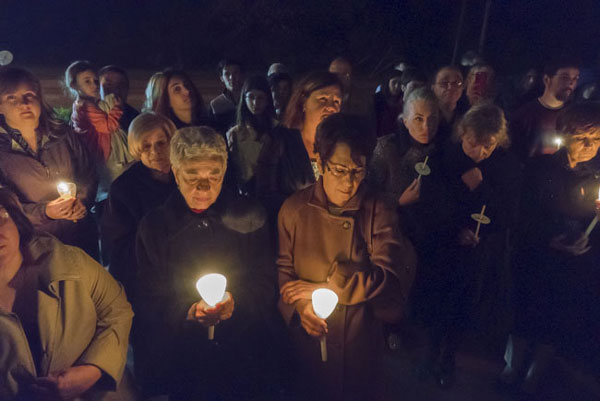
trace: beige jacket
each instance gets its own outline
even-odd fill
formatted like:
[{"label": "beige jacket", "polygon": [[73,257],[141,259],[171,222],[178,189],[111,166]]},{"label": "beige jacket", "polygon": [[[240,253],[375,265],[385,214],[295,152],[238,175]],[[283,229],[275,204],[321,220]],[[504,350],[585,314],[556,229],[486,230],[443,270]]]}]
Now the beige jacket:
[{"label": "beige jacket", "polygon": [[55,238],[46,234],[34,237],[23,253],[29,265],[40,269],[39,289],[37,293],[38,322],[41,346],[40,372],[36,367],[18,315],[0,310],[0,400],[10,400],[22,395],[35,378],[46,376],[51,372],[58,372],[74,365],[90,364],[102,369],[103,378],[97,383],[93,399],[103,399],[99,392],[114,391],[123,373],[133,312],[122,288],[106,271],[82,250],[63,244]]},{"label": "beige jacket", "polygon": [[309,337],[299,323],[299,319],[293,306],[279,302],[280,310],[289,327],[300,369],[301,381],[305,384],[297,391],[306,391],[310,400],[319,394],[318,398],[332,400],[373,399],[373,381],[379,366],[383,342],[382,321],[395,322],[401,317],[415,273],[416,259],[412,244],[400,234],[395,212],[385,206],[383,202],[365,193],[362,188],[345,206],[340,215],[330,213],[321,178],[317,183],[291,196],[283,205],[279,214],[279,251],[278,266],[280,287],[288,281],[301,279],[319,284],[336,292],[340,303],[327,321],[329,331],[327,337],[328,363],[321,363],[318,339]]}]

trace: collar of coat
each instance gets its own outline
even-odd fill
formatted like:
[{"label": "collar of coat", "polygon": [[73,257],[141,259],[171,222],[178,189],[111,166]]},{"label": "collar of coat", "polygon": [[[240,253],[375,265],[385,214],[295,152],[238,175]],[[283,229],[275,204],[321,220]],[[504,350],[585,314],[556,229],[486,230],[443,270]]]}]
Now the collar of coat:
[{"label": "collar of coat", "polygon": [[[321,176],[315,185],[312,186],[312,191],[308,203],[313,206],[329,211],[329,204],[323,185],[323,179]],[[360,210],[362,202],[365,195],[365,186],[362,182],[357,192],[341,209],[341,213]]]},{"label": "collar of coat", "polygon": [[[19,143],[15,138],[22,135],[19,130],[13,128],[7,125],[3,119],[0,119],[0,150],[9,151],[30,155],[30,152]],[[55,134],[47,134],[42,132],[38,128],[36,131],[38,136],[41,135],[41,140],[38,140],[38,154],[40,149],[42,148],[51,140],[59,136]]]},{"label": "collar of coat", "polygon": [[40,270],[40,288],[47,288],[50,293],[57,297],[59,296],[59,288],[57,283],[61,281],[81,280],[80,263],[76,257],[76,252],[72,252],[68,247],[49,234],[36,234],[24,250],[26,254],[24,255],[29,265],[35,267],[44,266],[48,267]]}]

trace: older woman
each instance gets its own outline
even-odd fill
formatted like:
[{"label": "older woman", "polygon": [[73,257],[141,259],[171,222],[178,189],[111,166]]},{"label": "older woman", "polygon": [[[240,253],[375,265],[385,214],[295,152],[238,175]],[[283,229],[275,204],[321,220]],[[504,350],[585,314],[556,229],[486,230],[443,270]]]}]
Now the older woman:
[{"label": "older woman", "polygon": [[[37,77],[24,69],[8,67],[0,70],[0,184],[7,186],[17,195],[24,208],[26,214],[36,229],[48,232],[67,244],[81,247],[92,256],[97,256],[98,251],[96,226],[86,211],[93,205],[96,193],[97,182],[94,163],[85,147],[70,129],[56,119],[51,109],[43,100],[41,84]],[[61,181],[75,183],[77,192],[74,196],[60,197],[57,191],[57,186]]]},{"label": "older woman", "polygon": [[151,112],[142,114],[134,119],[129,128],[128,141],[130,153],[137,161],[111,185],[107,208],[103,216],[102,229],[103,246],[110,251],[110,273],[124,285],[130,299],[134,299],[134,284],[136,276],[136,267],[134,250],[137,227],[141,220],[149,211],[162,204],[176,187],[169,160],[169,142],[175,130],[174,124],[165,117]]},{"label": "older woman", "polygon": [[76,399],[101,399],[116,388],[121,379],[126,359],[127,341],[133,313],[122,288],[102,267],[78,248],[65,245],[49,234],[37,234],[15,199],[7,190],[0,190],[0,361],[0,396],[1,400]]},{"label": "older woman", "polygon": [[[279,250],[278,267],[281,298],[279,304],[280,310],[288,325],[299,363],[298,392],[310,399],[361,400],[374,399],[377,392],[374,380],[381,363],[380,359],[383,342],[382,321],[393,322],[400,318],[415,271],[414,251],[411,246],[400,234],[393,210],[367,192],[361,184],[376,141],[360,118],[336,113],[325,119],[317,128],[315,151],[321,176],[317,183],[295,194],[284,203],[279,215]],[[316,316],[311,305],[311,293],[318,288],[329,288],[339,296],[339,305],[327,321]],[[326,334],[328,339],[328,362],[322,363],[319,357],[319,337]]]},{"label": "older woman", "polygon": [[[517,290],[516,303],[516,323],[505,354],[506,364],[501,380],[508,384],[516,384],[524,373],[523,390],[533,393],[550,362],[556,346],[571,358],[584,359],[593,364],[600,362],[600,348],[598,340],[600,313],[598,304],[600,284],[598,265],[600,258],[600,230],[598,226],[586,236],[586,232],[596,213],[600,213],[600,159],[598,155],[600,146],[600,107],[596,102],[571,105],[559,114],[557,127],[563,136],[565,147],[553,155],[545,155],[531,161],[526,170],[520,225],[521,231],[515,269]],[[533,350],[531,359],[526,358],[528,345]]]},{"label": "older woman", "polygon": [[[227,164],[227,149],[222,137],[209,127],[190,127],[177,130],[171,141],[171,160],[173,172],[179,189],[170,195],[165,204],[146,215],[139,225],[136,249],[138,262],[137,293],[138,307],[136,324],[144,336],[146,350],[136,362],[142,364],[144,377],[140,377],[145,394],[169,393],[175,399],[195,399],[204,394],[219,395],[220,399],[239,399],[269,391],[272,387],[266,386],[262,376],[268,372],[267,363],[274,354],[264,348],[277,338],[264,332],[275,312],[275,269],[269,243],[269,230],[263,209],[252,201],[236,199],[221,191]],[[227,277],[227,292],[223,300],[212,309],[201,300],[195,286],[197,279],[208,273],[221,273]],[[219,347],[211,346],[205,327],[217,325],[215,335]]]},{"label": "older woman", "polygon": [[[435,315],[431,316],[433,324],[433,334],[430,352],[420,374],[429,374],[432,368],[439,386],[446,387],[453,385],[455,366],[455,355],[465,329],[469,327],[498,329],[505,329],[507,308],[508,266],[509,234],[516,225],[520,175],[518,163],[514,157],[506,151],[510,143],[507,135],[504,114],[496,105],[482,104],[470,109],[458,124],[455,135],[456,142],[446,149],[441,165],[444,180],[448,187],[448,196],[439,199],[449,216],[450,220],[436,250],[441,256],[440,264],[436,267],[441,284],[437,292]],[[489,218],[489,224],[478,224],[472,215],[482,213]]]},{"label": "older woman", "polygon": [[459,67],[453,66],[443,66],[437,70],[432,79],[431,87],[439,101],[441,116],[441,132],[450,134],[455,123],[460,118],[464,111],[458,110],[457,108],[464,89],[462,72]]}]

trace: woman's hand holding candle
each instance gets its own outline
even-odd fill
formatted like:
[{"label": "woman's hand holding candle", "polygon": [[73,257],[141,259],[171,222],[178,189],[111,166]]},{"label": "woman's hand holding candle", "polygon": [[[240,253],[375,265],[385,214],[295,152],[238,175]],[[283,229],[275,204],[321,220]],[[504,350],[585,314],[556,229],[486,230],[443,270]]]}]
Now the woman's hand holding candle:
[{"label": "woman's hand holding candle", "polygon": [[398,201],[400,206],[406,206],[418,202],[420,196],[421,182],[420,178],[414,180],[404,191],[400,197]]},{"label": "woman's hand holding candle", "polygon": [[567,243],[568,237],[566,234],[559,235],[553,238],[550,243],[550,247],[551,247],[562,252],[568,253],[572,255],[577,256],[581,255],[589,251],[591,248],[589,245],[589,240],[588,236],[583,233],[576,241],[571,244]]},{"label": "woman's hand holding candle", "polygon": [[302,299],[296,302],[295,308],[300,318],[301,324],[302,326],[309,335],[313,337],[321,337],[327,334],[328,330],[326,321],[318,317],[315,313],[312,304],[311,300]]},{"label": "woman's hand holding candle", "polygon": [[227,320],[232,317],[235,306],[235,302],[233,297],[230,292],[226,292],[222,301],[217,304],[213,307],[211,307],[203,300],[192,304],[187,313],[187,320],[193,320],[207,327],[213,326],[217,324],[221,321]]},{"label": "woman's hand holding candle", "polygon": [[76,202],[76,198],[68,198],[60,197],[46,204],[45,212],[47,217],[54,220],[69,219],[71,215],[73,210],[73,206]]},{"label": "woman's hand holding candle", "polygon": [[474,247],[478,245],[480,241],[479,237],[475,235],[475,233],[471,230],[467,228],[465,228],[459,233],[458,240],[460,245],[465,246],[469,246]]}]

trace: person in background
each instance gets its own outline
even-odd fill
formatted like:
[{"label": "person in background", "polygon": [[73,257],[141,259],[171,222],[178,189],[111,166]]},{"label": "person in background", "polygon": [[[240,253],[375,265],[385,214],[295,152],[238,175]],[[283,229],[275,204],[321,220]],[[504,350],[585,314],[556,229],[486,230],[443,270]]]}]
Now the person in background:
[{"label": "person in background", "polygon": [[436,71],[432,78],[431,88],[438,99],[441,113],[440,126],[440,134],[445,136],[445,139],[450,139],[454,124],[459,120],[463,113],[458,107],[458,103],[461,98],[464,89],[462,72],[459,67],[453,66],[443,66]]},{"label": "person in background", "polygon": [[298,82],[288,104],[282,126],[277,127],[274,131],[273,136],[277,141],[273,155],[276,174],[270,183],[270,188],[264,191],[270,199],[267,203],[267,208],[269,212],[276,216],[284,200],[296,191],[316,182],[320,174],[316,161],[316,155],[314,151],[316,128],[323,119],[332,114],[340,112],[342,104],[342,86],[337,76],[329,72],[319,71],[310,73]]},{"label": "person in background", "polygon": [[150,78],[146,86],[145,91],[145,98],[144,103],[142,107],[142,112],[152,112],[154,111],[161,96],[163,86],[166,87],[166,75],[162,72],[155,72]]},{"label": "person in background", "polygon": [[167,117],[151,112],[141,114],[132,121],[129,130],[128,139],[129,149],[136,162],[111,185],[107,206],[102,221],[102,240],[110,254],[110,261],[109,271],[125,288],[131,302],[135,303],[134,285],[137,271],[134,251],[136,231],[140,221],[149,211],[161,205],[176,188],[169,161],[169,144],[176,128]]},{"label": "person in background", "polygon": [[357,86],[357,81],[354,74],[352,65],[349,60],[343,57],[338,57],[330,63],[328,71],[336,75],[339,79],[342,85],[343,93],[343,111],[349,113],[364,116],[374,128],[376,123],[374,113],[373,99],[371,90],[365,91]]},{"label": "person in background", "polygon": [[[444,203],[450,220],[436,247],[440,262],[435,268],[437,274],[436,293],[437,307],[431,308],[431,342],[425,361],[417,369],[418,376],[423,379],[433,375],[439,387],[448,388],[454,384],[457,351],[466,329],[476,329],[492,335],[505,332],[508,328],[510,309],[508,292],[510,287],[509,251],[514,229],[517,223],[520,188],[520,170],[518,160],[505,150],[510,146],[504,115],[500,108],[490,103],[483,103],[472,108],[465,114],[456,128],[455,135],[456,142],[445,148],[440,170],[443,174],[442,180],[448,188]],[[479,232],[472,216],[483,212],[490,220],[490,224],[481,224]]]},{"label": "person in background", "polygon": [[600,216],[600,160],[598,156],[600,145],[600,104],[590,102],[570,105],[560,112],[557,119],[557,128],[565,140],[565,147],[551,155],[542,155],[532,159],[525,172],[517,248],[514,260],[515,284],[515,324],[506,347],[505,358],[506,364],[500,378],[501,383],[514,389],[519,389],[530,395],[535,394],[545,373],[552,367],[553,355],[557,351],[568,359],[597,366],[600,359],[600,344],[598,340],[600,313],[598,301],[600,294],[600,275],[597,267],[600,256],[600,230],[598,226],[586,236],[585,231],[595,216]]},{"label": "person in background", "polygon": [[66,245],[47,233],[36,232],[12,193],[5,189],[0,189],[0,353],[2,360],[0,367],[0,398],[5,401],[22,400],[68,400],[131,399],[123,392],[113,393],[119,386],[125,366],[129,332],[133,314],[122,287],[96,262],[79,248]]},{"label": "person in background", "polygon": [[146,90],[146,106],[145,110],[148,111],[147,107],[152,105],[152,111],[168,118],[173,122],[178,129],[183,127],[203,125],[207,124],[209,120],[202,96],[195,85],[186,73],[180,70],[167,69],[160,75],[155,74],[151,78]]},{"label": "person in background", "polygon": [[229,166],[234,167],[236,187],[241,195],[260,196],[263,188],[268,188],[271,177],[276,172],[273,163],[273,156],[274,141],[272,135],[273,129],[278,123],[275,119],[275,114],[268,81],[263,76],[253,76],[246,80],[242,89],[242,99],[238,105],[237,118],[237,124],[228,131],[226,135],[229,151],[232,159]]},{"label": "person in background", "polygon": [[402,97],[401,78],[403,73],[394,69],[386,75],[381,91],[374,94],[374,102],[377,125],[377,137],[387,135],[397,130],[397,120],[398,116],[402,111]]},{"label": "person in background", "polygon": [[289,101],[292,93],[293,83],[291,76],[284,72],[276,72],[268,76],[269,85],[271,89],[271,93],[276,114],[276,118],[280,121],[282,121]]},{"label": "person in background", "polygon": [[522,106],[515,114],[510,127],[510,132],[514,150],[522,162],[526,162],[530,157],[542,154],[552,154],[559,148],[561,139],[556,130],[556,120],[559,112],[571,98],[576,88],[579,77],[579,71],[578,62],[570,57],[549,62],[545,67],[542,76],[544,87],[544,92],[540,97]]},{"label": "person in background", "polygon": [[[367,190],[362,184],[375,144],[375,136],[364,119],[342,113],[329,115],[319,124],[314,145],[321,176],[316,183],[296,193],[286,200],[279,214],[279,257],[277,261],[280,293],[279,309],[287,324],[298,366],[295,393],[303,400],[327,399],[336,400],[372,400],[381,395],[375,379],[380,375],[384,339],[382,331],[383,322],[395,322],[402,316],[415,273],[415,257],[412,245],[401,235],[394,211]],[[326,321],[315,314],[311,301],[313,290],[325,288],[335,291],[339,300],[337,307]],[[327,362],[323,363],[319,357],[319,339],[327,335]]]},{"label": "person in background", "polygon": [[419,69],[415,68],[407,68],[402,74],[401,80],[400,80],[403,97],[403,101],[405,101],[411,92],[415,89],[425,86],[427,82],[427,77]]},{"label": "person in background", "polygon": [[286,65],[282,63],[274,63],[272,64],[271,64],[267,72],[267,78],[270,78],[272,75],[281,73],[286,74],[290,74]]},{"label": "person in background", "polygon": [[101,68],[98,73],[100,88],[100,97],[105,101],[108,95],[113,94],[122,100],[122,105],[123,113],[119,121],[121,128],[126,132],[128,131],[129,125],[134,118],[140,113],[140,112],[127,103],[127,101],[129,90],[129,80],[125,70],[115,65],[108,65]]},{"label": "person in background", "polygon": [[483,102],[493,102],[496,95],[496,76],[495,71],[491,65],[487,64],[477,64],[469,69],[466,80],[466,100],[468,101],[469,107],[471,107]]},{"label": "person in background", "polygon": [[99,185],[96,200],[99,204],[106,199],[110,185],[129,165],[133,160],[128,151],[125,131],[120,128],[120,120],[123,114],[123,99],[114,93],[106,96],[104,100],[100,100],[100,94],[96,70],[88,61],[74,61],[65,71],[65,83],[74,99],[72,117],[73,130],[80,135],[96,163],[99,179]]},{"label": "person in background", "polygon": [[[140,307],[136,309],[136,328],[141,333],[139,347],[143,349],[139,379],[145,395],[169,394],[172,400],[218,399],[223,400],[258,399],[274,399],[282,370],[273,362],[282,356],[276,344],[282,339],[282,324],[276,312],[276,272],[265,210],[259,204],[247,198],[240,198],[221,191],[227,163],[227,148],[222,136],[209,127],[186,127],[176,131],[170,143],[170,158],[178,190],[173,192],[164,204],[145,215],[138,228],[136,250],[138,270],[136,294]],[[222,301],[212,308],[201,299],[196,288],[197,279],[209,273],[221,273],[227,278],[227,291]],[[207,340],[207,327],[215,326],[215,341]]]},{"label": "person in background", "polygon": [[531,68],[524,72],[522,71],[510,78],[503,88],[499,101],[510,122],[516,110],[518,110],[521,106],[534,100],[539,97],[541,82],[537,69]]},{"label": "person in background", "polygon": [[222,93],[210,101],[210,110],[211,118],[218,132],[226,133],[236,122],[236,111],[241,99],[241,92],[244,81],[243,74],[243,67],[240,62],[230,59],[224,59],[219,62],[218,69],[219,79],[223,84],[224,88]]},{"label": "person in background", "polygon": [[[38,231],[47,231],[66,244],[80,247],[93,257],[98,258],[98,240],[96,227],[88,213],[94,202],[98,182],[93,159],[79,137],[67,126],[55,117],[52,108],[44,102],[40,80],[27,70],[14,67],[7,67],[0,70],[0,184],[7,187],[16,194],[27,217]],[[60,197],[56,186],[62,181],[76,184],[76,194],[72,197]]]}]

